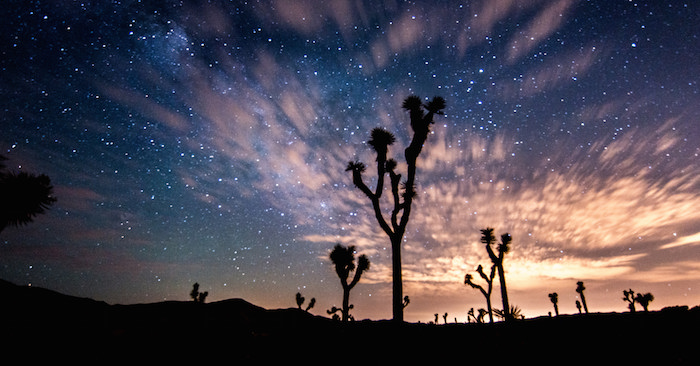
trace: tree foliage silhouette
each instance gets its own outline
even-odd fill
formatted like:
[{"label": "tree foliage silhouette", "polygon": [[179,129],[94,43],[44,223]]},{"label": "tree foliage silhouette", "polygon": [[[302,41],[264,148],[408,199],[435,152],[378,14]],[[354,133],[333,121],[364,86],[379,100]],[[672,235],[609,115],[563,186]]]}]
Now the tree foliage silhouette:
[{"label": "tree foliage silhouette", "polygon": [[[370,266],[370,262],[367,256],[363,254],[359,257],[357,267],[355,264],[355,259],[354,254],[355,250],[355,246],[344,247],[340,244],[336,244],[329,257],[335,266],[335,271],[340,279],[343,291],[343,300],[342,309],[333,308],[329,314],[339,310],[342,312],[342,319],[345,323],[350,319],[349,310],[353,307],[349,303],[349,295],[350,291],[359,281],[364,271],[369,270]],[[354,270],[354,276],[348,284],[348,277]]]},{"label": "tree foliage silhouette", "polygon": [[[584,293],[582,292],[586,289],[585,288],[582,281],[578,281],[577,284],[576,292],[581,296],[581,302],[584,310],[587,315],[588,313],[588,309]],[[579,311],[580,313],[580,309],[579,307]]]},{"label": "tree foliage silhouette", "polygon": [[486,247],[489,256],[492,262],[495,266],[498,272],[500,284],[501,295],[503,307],[502,313],[505,320],[510,320],[513,318],[510,313],[511,307],[509,304],[506,284],[505,273],[503,265],[504,257],[510,250],[510,244],[513,238],[507,233],[501,235],[501,242],[497,247],[497,255],[491,245],[495,243],[494,228],[481,229],[482,236],[481,241]]},{"label": "tree foliage silhouette", "polygon": [[0,233],[8,226],[20,226],[25,225],[33,221],[34,217],[45,212],[57,199],[52,196],[53,190],[50,179],[46,174],[35,175],[24,172],[6,172],[4,163],[5,157],[0,155]]},{"label": "tree foliage silhouette", "polygon": [[464,283],[470,286],[475,289],[478,289],[484,296],[486,300],[487,306],[487,310],[489,317],[490,323],[493,323],[493,311],[491,301],[491,297],[493,286],[493,281],[495,276],[496,266],[492,265],[490,272],[488,276],[484,273],[482,265],[478,265],[476,270],[482,278],[486,281],[488,285],[486,289],[482,286],[473,282],[473,278],[472,274],[466,274]]},{"label": "tree foliage silhouette", "polygon": [[554,293],[551,293],[548,295],[554,307],[555,313],[556,317],[557,316],[559,315],[558,302],[558,295],[555,291]]},{"label": "tree foliage silhouette", "polygon": [[[417,159],[427,138],[435,114],[441,114],[445,106],[445,100],[441,97],[435,97],[425,105],[418,96],[409,96],[403,101],[402,108],[409,112],[410,124],[414,134],[412,140],[404,152],[407,165],[407,176],[405,181],[401,182],[401,174],[394,172],[397,165],[395,160],[388,158],[388,147],[396,141],[393,134],[381,128],[376,128],[371,131],[371,138],[368,143],[376,153],[377,181],[374,192],[364,182],[362,176],[366,169],[365,165],[358,161],[348,163],[346,170],[352,172],[354,185],[368,197],[371,201],[378,224],[390,239],[392,250],[392,308],[393,320],[403,322],[403,297],[401,263],[401,245],[409,219],[413,200],[416,194],[415,189],[415,180]],[[384,180],[387,173],[390,178],[393,206],[389,221],[385,218],[381,208],[380,199],[384,189]]]}]

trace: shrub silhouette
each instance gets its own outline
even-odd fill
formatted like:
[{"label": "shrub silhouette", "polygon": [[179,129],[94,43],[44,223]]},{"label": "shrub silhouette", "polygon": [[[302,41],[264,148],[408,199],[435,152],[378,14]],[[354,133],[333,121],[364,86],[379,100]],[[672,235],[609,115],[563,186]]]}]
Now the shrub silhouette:
[{"label": "shrub silhouette", "polygon": [[485,244],[489,256],[492,262],[498,271],[503,307],[502,313],[505,320],[510,320],[513,318],[510,314],[511,308],[509,304],[506,285],[505,274],[503,263],[505,254],[509,252],[510,248],[510,242],[512,241],[512,237],[507,233],[501,235],[501,242],[497,247],[497,255],[492,248],[492,244],[495,243],[495,238],[493,233],[494,229],[492,228],[481,229],[482,235],[481,242]]},{"label": "shrub silhouette", "polygon": [[[393,320],[403,323],[403,308],[404,310],[401,265],[401,244],[410,215],[413,200],[416,194],[415,189],[415,179],[417,159],[427,138],[435,114],[441,114],[446,102],[440,97],[435,97],[425,105],[418,96],[409,96],[403,101],[402,108],[409,111],[410,125],[414,133],[411,141],[404,153],[407,166],[407,176],[405,181],[401,183],[401,174],[395,173],[396,161],[387,157],[389,146],[396,142],[393,134],[381,128],[376,128],[371,131],[371,138],[368,143],[376,153],[377,178],[374,192],[364,182],[362,176],[366,169],[365,165],[358,161],[348,163],[346,170],[352,172],[353,184],[368,197],[372,204],[375,215],[379,225],[385,233],[389,236],[392,249],[392,310]],[[380,199],[384,189],[384,178],[389,173],[393,203],[393,207],[388,223],[385,218],[380,205]]]},{"label": "shrub silhouette", "polygon": [[[300,310],[302,309],[302,306],[305,300],[305,298],[298,292],[296,295],[296,301],[297,305]],[[309,303],[307,307],[304,310],[307,312],[312,308],[314,307],[316,301],[315,298],[312,298]]]},{"label": "shrub silhouette", "polygon": [[52,196],[53,188],[49,177],[43,174],[39,175],[35,175],[24,172],[5,172],[5,166],[3,162],[6,158],[0,154],[0,201],[2,204],[0,207],[0,233],[8,226],[20,226],[25,225],[33,221],[34,217],[45,212],[57,199]]},{"label": "shrub silhouette", "polygon": [[500,309],[494,309],[493,311],[496,316],[505,320],[508,320],[523,319],[524,317],[520,308],[515,305],[511,305],[507,312]]},{"label": "shrub silhouette", "polygon": [[[581,296],[581,300],[585,313],[588,314],[588,309],[583,291],[585,290],[585,288],[582,281],[578,281],[577,284],[576,292]],[[579,311],[580,313],[580,309],[579,307]]]},{"label": "shrub silhouette", "polygon": [[475,289],[478,289],[484,296],[486,300],[487,306],[487,311],[489,315],[489,321],[493,324],[493,311],[491,301],[491,297],[493,285],[493,280],[495,275],[496,267],[494,264],[492,267],[489,276],[484,273],[482,265],[479,265],[476,270],[480,275],[488,284],[487,289],[485,289],[480,285],[476,284],[472,281],[474,277],[470,274],[466,274],[464,283],[470,286]]},{"label": "shrub silhouette", "polygon": [[[329,314],[334,313],[339,310],[342,312],[342,320],[346,322],[350,319],[349,310],[353,307],[349,303],[349,295],[350,291],[359,281],[363,272],[369,270],[370,262],[366,255],[359,256],[357,267],[354,262],[354,258],[355,246],[344,247],[340,244],[336,244],[330,254],[330,258],[335,266],[335,271],[340,279],[343,290],[343,304],[341,309],[334,307],[329,312]],[[352,281],[348,284],[348,277],[353,270],[355,272]]]},{"label": "shrub silhouette", "polygon": [[558,304],[558,295],[555,291],[554,293],[551,293],[548,295],[554,307],[556,317],[557,316],[559,315]]},{"label": "shrub silhouette", "polygon": [[580,301],[578,300],[576,300],[576,306],[578,310],[579,314],[582,314],[582,306]]}]

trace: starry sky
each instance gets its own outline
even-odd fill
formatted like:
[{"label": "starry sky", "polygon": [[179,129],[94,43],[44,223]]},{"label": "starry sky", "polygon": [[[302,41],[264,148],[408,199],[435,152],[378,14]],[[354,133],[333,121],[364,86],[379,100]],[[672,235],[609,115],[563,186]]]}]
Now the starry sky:
[{"label": "starry sky", "polygon": [[[464,277],[478,266],[491,267],[478,230],[492,226],[497,236],[509,232],[514,240],[504,262],[510,301],[531,318],[554,310],[547,294],[558,292],[560,313],[576,313],[576,281],[584,281],[589,311],[628,311],[621,291],[651,292],[655,297],[649,309],[700,304],[700,62],[700,4],[693,1],[361,1],[15,1],[2,5],[0,41],[1,152],[10,170],[49,175],[57,202],[30,225],[0,231],[0,279],[119,304],[188,299],[194,281],[209,293],[208,302],[237,297],[266,308],[294,307],[296,292],[317,301],[312,313],[326,316],[325,310],[342,303],[342,289],[328,257],[334,244],[353,245],[372,262],[351,294],[355,319],[391,319],[391,259],[389,238],[378,228],[369,200],[353,186],[347,162],[357,159],[371,165],[375,158],[367,143],[372,127],[384,127],[398,138],[388,153],[405,173],[403,150],[413,134],[401,102],[410,95],[446,99],[445,115],[438,116],[418,161],[417,194],[403,246],[404,293],[412,299],[404,314],[407,321],[431,321],[436,312],[466,322],[468,309],[486,307],[482,294],[464,284]],[[364,177],[371,186],[377,174],[369,168]],[[491,300],[500,307],[498,286]]]}]

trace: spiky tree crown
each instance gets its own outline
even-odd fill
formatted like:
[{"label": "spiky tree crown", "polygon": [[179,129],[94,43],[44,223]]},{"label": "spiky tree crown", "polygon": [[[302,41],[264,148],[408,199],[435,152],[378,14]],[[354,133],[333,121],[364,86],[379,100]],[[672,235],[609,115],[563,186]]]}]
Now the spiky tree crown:
[{"label": "spiky tree crown", "polygon": [[396,140],[394,135],[382,128],[376,127],[371,132],[371,139],[367,142],[378,152],[386,152],[388,146],[393,144]]}]

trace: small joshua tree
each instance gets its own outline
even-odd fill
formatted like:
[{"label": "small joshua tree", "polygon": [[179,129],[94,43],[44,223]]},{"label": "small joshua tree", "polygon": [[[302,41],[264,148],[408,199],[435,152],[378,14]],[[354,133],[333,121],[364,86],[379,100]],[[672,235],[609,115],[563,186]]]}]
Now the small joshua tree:
[{"label": "small joshua tree", "polygon": [[641,294],[638,293],[635,298],[635,301],[639,303],[643,308],[645,312],[648,312],[648,307],[650,302],[654,300],[654,296],[651,293]]},{"label": "small joshua tree", "polygon": [[623,295],[625,296],[621,299],[623,300],[627,302],[628,302],[628,306],[629,310],[633,313],[636,312],[635,305],[634,291],[631,289],[627,290],[623,290]]},{"label": "small joshua tree", "polygon": [[584,292],[585,288],[582,281],[578,281],[577,284],[576,292],[581,296],[581,300],[585,313],[588,314],[588,310],[584,294],[583,295],[583,290]]},{"label": "small joshua tree", "polygon": [[501,235],[501,242],[497,247],[497,255],[491,247],[494,242],[495,244],[494,229],[492,228],[481,229],[482,234],[481,241],[486,247],[489,256],[492,262],[498,270],[503,308],[503,314],[506,321],[513,319],[510,313],[511,308],[509,304],[503,262],[505,254],[509,252],[512,238],[508,233]]},{"label": "small joshua tree", "polygon": [[556,317],[557,316],[559,315],[558,304],[558,295],[555,291],[554,293],[551,293],[548,295],[554,307]]},{"label": "small joshua tree", "polygon": [[[298,292],[296,295],[296,301],[297,305],[300,310],[302,309],[302,306],[305,300],[305,298]],[[304,309],[307,313],[314,306],[316,301],[315,298],[312,298],[309,303],[307,307]]]},{"label": "small joshua tree", "polygon": [[[336,244],[329,257],[335,266],[335,270],[340,279],[343,290],[343,304],[341,309],[342,315],[342,321],[347,322],[350,318],[349,311],[352,307],[349,303],[349,295],[350,291],[359,281],[363,272],[369,270],[370,262],[367,256],[363,254],[359,257],[357,267],[355,264],[354,259],[355,246],[344,247],[340,244]],[[350,283],[348,283],[348,277],[353,270],[355,273]],[[339,310],[333,306],[332,313]]]},{"label": "small joshua tree", "polygon": [[200,303],[204,303],[208,295],[207,291],[203,292],[199,292],[199,285],[198,283],[194,283],[192,291],[190,292],[190,296],[193,300],[195,302]]},{"label": "small joshua tree", "polygon": [[477,266],[477,271],[480,275],[487,283],[488,285],[486,289],[480,285],[474,283],[472,274],[466,274],[464,283],[470,286],[475,289],[478,289],[484,296],[486,300],[487,305],[487,309],[489,316],[489,321],[493,324],[493,313],[491,301],[491,296],[493,285],[493,281],[495,274],[496,267],[494,264],[491,268],[489,276],[485,274],[481,265]]},{"label": "small joshua tree", "polygon": [[576,300],[576,306],[578,310],[579,314],[582,314],[582,306],[580,301],[578,300]]}]

